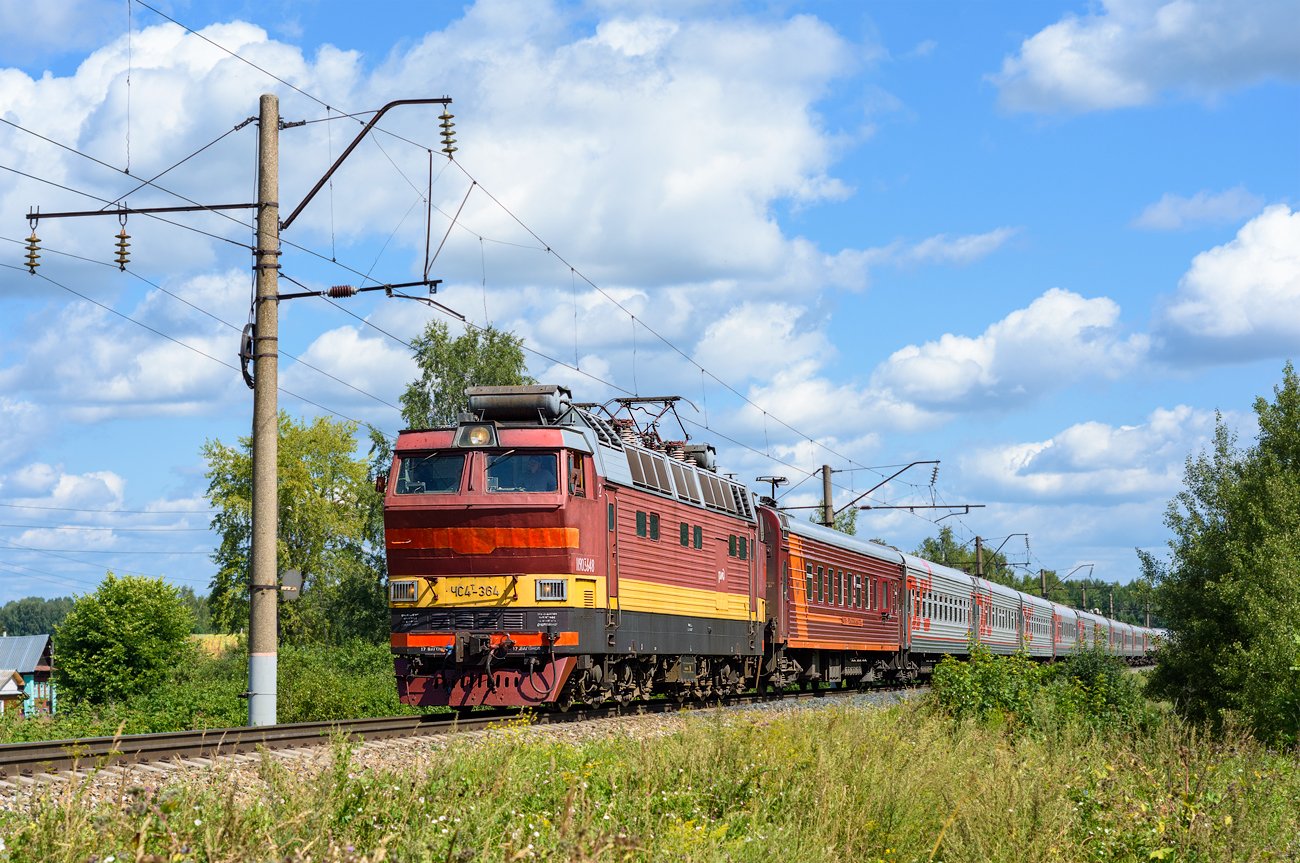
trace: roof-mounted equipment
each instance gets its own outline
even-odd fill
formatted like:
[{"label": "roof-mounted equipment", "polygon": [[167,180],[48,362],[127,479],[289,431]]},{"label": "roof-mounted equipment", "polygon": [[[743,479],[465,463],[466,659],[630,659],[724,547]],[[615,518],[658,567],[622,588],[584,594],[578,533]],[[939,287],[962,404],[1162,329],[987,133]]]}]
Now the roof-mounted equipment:
[{"label": "roof-mounted equipment", "polygon": [[571,400],[571,392],[566,388],[556,385],[534,385],[530,386],[484,386],[467,388],[470,410],[484,421],[523,422],[540,422],[544,424],[552,424],[560,417]]}]

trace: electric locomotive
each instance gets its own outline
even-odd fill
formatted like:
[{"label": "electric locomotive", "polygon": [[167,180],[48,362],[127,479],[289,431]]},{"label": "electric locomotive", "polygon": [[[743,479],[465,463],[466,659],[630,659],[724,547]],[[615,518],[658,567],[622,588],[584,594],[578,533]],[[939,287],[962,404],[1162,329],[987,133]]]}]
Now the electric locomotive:
[{"label": "electric locomotive", "polygon": [[727,695],[756,685],[764,643],[764,559],[757,553],[758,523],[752,496],[743,485],[717,473],[712,447],[661,440],[653,421],[644,429],[633,415],[653,403],[670,410],[675,399],[618,399],[626,417],[572,402],[569,391],[556,386],[470,388],[469,410],[453,428],[402,431],[383,488],[394,665],[401,701],[417,705],[540,705],[629,701],[660,692],[683,699]]},{"label": "electric locomotive", "polygon": [[996,654],[1020,653],[1047,661],[1093,645],[1137,663],[1150,655],[1157,632],[1077,611],[887,547],[793,518],[718,471],[712,446],[662,439],[657,428],[678,397],[617,399],[605,405],[573,403],[569,391],[556,386],[470,388],[469,409],[452,428],[401,431],[383,491],[392,647],[400,699],[412,705],[567,706],[638,700],[657,693],[683,700],[724,697],[747,689],[863,685],[926,675],[944,655],[965,655],[976,642]]}]

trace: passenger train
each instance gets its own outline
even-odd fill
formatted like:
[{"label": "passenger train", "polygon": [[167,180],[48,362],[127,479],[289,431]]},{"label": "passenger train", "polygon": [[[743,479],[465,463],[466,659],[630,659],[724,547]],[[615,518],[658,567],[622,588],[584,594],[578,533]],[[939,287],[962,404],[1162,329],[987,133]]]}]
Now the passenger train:
[{"label": "passenger train", "polygon": [[1071,608],[791,516],[718,471],[713,446],[661,440],[656,425],[636,419],[646,399],[616,399],[617,409],[572,402],[569,391],[557,386],[471,387],[468,412],[455,427],[400,432],[390,473],[382,479],[392,647],[399,698],[411,705],[557,706],[631,701],[660,694],[681,700],[718,698],[748,690],[864,686],[879,681],[907,681],[929,673],[943,655],[964,656],[975,643],[1002,654],[1021,652],[1046,661],[1095,645],[1136,664],[1152,655],[1158,632]]}]

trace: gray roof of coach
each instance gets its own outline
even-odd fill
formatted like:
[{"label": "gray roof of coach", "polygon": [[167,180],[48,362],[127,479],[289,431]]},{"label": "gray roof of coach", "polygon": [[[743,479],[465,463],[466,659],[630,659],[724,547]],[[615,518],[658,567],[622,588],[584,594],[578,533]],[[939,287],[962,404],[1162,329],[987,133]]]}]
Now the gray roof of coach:
[{"label": "gray roof of coach", "polygon": [[823,542],[897,564],[903,563],[904,554],[893,548],[862,539],[822,525],[807,521],[782,513],[786,529],[796,536]]}]

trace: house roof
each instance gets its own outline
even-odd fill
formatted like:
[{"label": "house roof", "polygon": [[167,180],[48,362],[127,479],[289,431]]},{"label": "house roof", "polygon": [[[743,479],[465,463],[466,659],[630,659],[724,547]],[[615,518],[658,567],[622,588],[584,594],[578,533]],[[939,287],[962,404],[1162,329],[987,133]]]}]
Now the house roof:
[{"label": "house roof", "polygon": [[40,635],[0,637],[0,669],[14,669],[23,674],[29,674],[35,671],[51,638],[47,633]]},{"label": "house roof", "polygon": [[24,695],[24,681],[21,675],[16,670],[10,669],[0,669],[0,698],[11,697],[15,697]]}]

